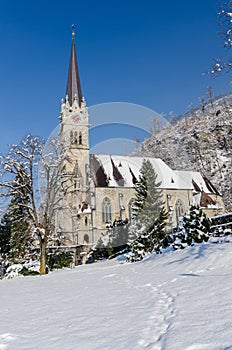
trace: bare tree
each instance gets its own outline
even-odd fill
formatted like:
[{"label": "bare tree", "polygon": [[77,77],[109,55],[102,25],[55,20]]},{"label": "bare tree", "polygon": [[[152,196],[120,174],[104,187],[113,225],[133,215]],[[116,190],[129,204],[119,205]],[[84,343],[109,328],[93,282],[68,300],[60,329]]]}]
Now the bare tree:
[{"label": "bare tree", "polygon": [[[0,167],[0,176],[2,180],[0,183],[0,197],[2,197],[2,204],[5,203],[6,199],[10,200],[13,196],[17,195],[21,196],[26,194],[28,197],[28,202],[18,203],[27,209],[28,215],[28,219],[39,242],[40,248],[40,274],[46,274],[46,249],[49,239],[53,239],[54,223],[54,214],[62,197],[62,193],[68,191],[67,180],[62,177],[62,166],[64,158],[59,151],[59,142],[55,139],[51,139],[49,144],[43,153],[45,141],[40,138],[28,135],[17,145],[11,145],[9,152],[6,156],[1,156]],[[40,180],[38,187],[38,175]],[[16,180],[20,178],[20,181]]]}]

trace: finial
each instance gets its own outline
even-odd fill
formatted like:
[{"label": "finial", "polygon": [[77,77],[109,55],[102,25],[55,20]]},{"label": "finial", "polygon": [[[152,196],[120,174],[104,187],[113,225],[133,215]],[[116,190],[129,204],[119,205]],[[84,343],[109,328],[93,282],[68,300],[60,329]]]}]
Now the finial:
[{"label": "finial", "polygon": [[74,28],[75,30],[75,26],[76,25],[72,24],[72,38],[73,42],[75,38],[75,33]]}]

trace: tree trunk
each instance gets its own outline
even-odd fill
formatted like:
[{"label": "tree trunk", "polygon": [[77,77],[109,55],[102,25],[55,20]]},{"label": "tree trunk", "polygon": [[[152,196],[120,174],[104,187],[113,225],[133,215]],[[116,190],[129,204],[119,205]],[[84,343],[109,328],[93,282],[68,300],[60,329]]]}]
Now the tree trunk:
[{"label": "tree trunk", "polygon": [[46,274],[46,240],[44,239],[40,239],[40,274],[42,275]]}]

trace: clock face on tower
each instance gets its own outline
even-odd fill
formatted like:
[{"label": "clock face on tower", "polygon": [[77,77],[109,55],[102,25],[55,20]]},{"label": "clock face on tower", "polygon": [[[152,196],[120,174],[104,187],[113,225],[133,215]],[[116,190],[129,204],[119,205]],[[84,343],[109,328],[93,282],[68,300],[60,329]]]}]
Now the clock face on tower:
[{"label": "clock face on tower", "polygon": [[82,116],[78,113],[74,114],[70,116],[70,121],[75,124],[79,124],[82,120]]}]

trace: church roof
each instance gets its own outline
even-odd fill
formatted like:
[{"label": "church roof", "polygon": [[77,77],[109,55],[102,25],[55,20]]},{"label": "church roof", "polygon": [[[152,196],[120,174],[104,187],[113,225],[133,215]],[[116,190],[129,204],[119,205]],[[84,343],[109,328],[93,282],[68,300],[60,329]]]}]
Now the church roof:
[{"label": "church roof", "polygon": [[107,155],[98,154],[94,155],[90,155],[90,163],[91,173],[96,187],[117,187],[132,188],[139,178],[141,166],[144,159],[149,159],[157,175],[157,181],[161,182],[160,189],[192,190],[196,192],[204,191],[206,193],[211,194],[215,194],[213,187],[209,188],[209,184],[205,180],[205,179],[200,172],[192,171],[176,171],[171,169],[165,162],[158,158],[144,157],[135,157],[116,155]]},{"label": "church roof", "polygon": [[68,95],[68,97],[70,105],[72,105],[74,101],[75,96],[80,107],[81,106],[82,98],[82,93],[80,79],[78,65],[76,53],[75,40],[75,36],[74,27],[73,25],[72,39],[72,43],[70,59],[69,67],[67,84],[66,89],[66,95]]},{"label": "church roof", "polygon": [[199,172],[195,171],[176,171],[174,172],[185,181],[188,185],[189,187],[191,184],[193,192],[203,192],[207,194],[213,194],[220,195],[220,194],[215,187],[207,177]]},{"label": "church roof", "polygon": [[[91,172],[93,176],[94,182],[97,187],[134,187],[135,182],[139,179],[140,171],[144,157],[134,157],[114,155],[106,155],[99,154],[95,155],[90,155],[90,162]],[[161,184],[160,188],[173,189],[181,188],[182,189],[189,189],[193,188],[189,185],[181,178],[166,164],[160,159],[156,158],[145,158],[150,160],[157,174],[157,181],[162,183]],[[95,166],[98,164],[98,167]]]}]

